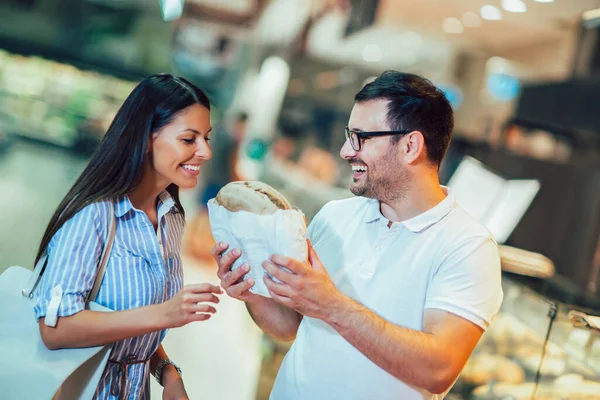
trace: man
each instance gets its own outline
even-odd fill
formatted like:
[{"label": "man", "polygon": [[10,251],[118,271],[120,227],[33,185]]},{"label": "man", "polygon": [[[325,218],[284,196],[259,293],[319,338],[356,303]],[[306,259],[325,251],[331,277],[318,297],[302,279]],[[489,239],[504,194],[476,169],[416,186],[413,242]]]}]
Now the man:
[{"label": "man", "polygon": [[309,225],[308,234],[311,244],[308,265],[276,254],[262,266],[282,283],[265,278],[272,300],[247,292],[254,282],[240,280],[247,269],[229,270],[238,253],[236,249],[225,254],[226,244],[218,243],[211,252],[219,264],[221,284],[228,294],[245,302],[254,320],[266,333],[283,340],[296,339],[281,367],[271,395],[271,400],[356,399],[442,399],[452,386],[482,334],[500,307],[502,297],[500,264],[496,244],[487,230],[456,205],[452,191],[439,185],[439,165],[448,147],[453,127],[453,112],[445,96],[427,80],[415,75],[388,71],[357,93],[340,156],[349,162],[354,174],[350,189],[358,197],[327,203]]}]

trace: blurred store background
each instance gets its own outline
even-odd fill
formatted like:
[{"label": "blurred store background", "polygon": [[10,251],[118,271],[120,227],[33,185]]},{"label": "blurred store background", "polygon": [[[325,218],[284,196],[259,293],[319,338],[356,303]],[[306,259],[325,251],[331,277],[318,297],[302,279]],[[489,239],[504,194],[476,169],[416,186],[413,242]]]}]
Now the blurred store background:
[{"label": "blurred store background", "polygon": [[[502,246],[505,293],[503,310],[478,347],[448,399],[531,399],[536,373],[540,376],[537,399],[600,399],[600,332],[584,315],[600,315],[600,0],[0,0],[0,272],[11,265],[29,265],[51,214],[85,164],[120,105],[136,83],[151,73],[166,72],[182,75],[206,90],[213,104],[215,168],[206,167],[198,190],[183,193],[188,219],[184,257],[187,282],[216,281],[215,266],[206,253],[213,243],[201,199],[209,185],[233,179],[260,179],[278,188],[311,219],[326,201],[350,196],[347,186],[352,171],[338,156],[354,95],[365,83],[388,68],[425,75],[446,93],[456,110],[456,127],[451,147],[441,170],[442,183],[455,187],[466,208],[489,226]],[[211,322],[170,331],[164,347],[182,368],[191,399],[266,399],[288,344],[273,341],[256,329],[240,302],[224,301]],[[153,384],[153,399],[161,398],[160,389]]]}]

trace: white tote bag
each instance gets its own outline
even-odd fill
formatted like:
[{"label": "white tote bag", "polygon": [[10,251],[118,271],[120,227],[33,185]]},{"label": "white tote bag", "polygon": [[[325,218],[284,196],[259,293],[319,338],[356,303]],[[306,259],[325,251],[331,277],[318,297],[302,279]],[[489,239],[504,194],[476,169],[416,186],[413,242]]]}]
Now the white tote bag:
[{"label": "white tote bag", "polygon": [[[48,350],[43,343],[33,309],[35,305],[33,294],[38,284],[48,256],[44,255],[36,265],[34,271],[18,266],[9,267],[0,277],[0,354],[5,363],[0,372],[0,399],[5,400],[63,400],[92,399],[106,365],[112,345],[83,348]],[[86,300],[86,307],[91,310],[100,311],[112,311],[94,302],[101,284],[114,239],[116,228],[116,220],[114,216],[114,206],[111,201],[111,218],[104,248],[92,289]]]}]

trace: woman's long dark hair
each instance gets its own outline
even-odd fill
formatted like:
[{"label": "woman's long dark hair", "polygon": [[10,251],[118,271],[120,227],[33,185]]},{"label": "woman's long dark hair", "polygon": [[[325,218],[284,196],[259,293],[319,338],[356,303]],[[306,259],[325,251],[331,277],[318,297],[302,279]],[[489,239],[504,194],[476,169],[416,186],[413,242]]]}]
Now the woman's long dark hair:
[{"label": "woman's long dark hair", "polygon": [[[147,148],[153,133],[159,130],[170,122],[177,113],[194,104],[199,104],[210,110],[210,102],[204,92],[183,78],[165,74],[157,74],[149,77],[142,81],[131,93],[120,108],[98,148],[92,156],[88,164],[75,183],[59,205],[52,217],[42,238],[36,259],[38,261],[52,238],[64,223],[89,204],[127,194],[133,190],[141,181]],[[179,200],[179,187],[172,183],[167,189],[180,211],[185,212]]]}]

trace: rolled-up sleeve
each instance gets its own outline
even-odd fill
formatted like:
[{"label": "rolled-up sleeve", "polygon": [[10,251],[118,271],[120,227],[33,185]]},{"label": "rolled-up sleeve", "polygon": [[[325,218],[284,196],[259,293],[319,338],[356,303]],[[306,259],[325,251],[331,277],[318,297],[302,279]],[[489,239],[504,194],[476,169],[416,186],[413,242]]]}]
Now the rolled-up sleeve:
[{"label": "rolled-up sleeve", "polygon": [[34,309],[37,320],[43,317],[51,318],[71,316],[85,309],[85,299],[93,285],[103,245],[103,234],[106,229],[102,229],[100,209],[96,204],[91,204],[80,211],[61,227],[51,240],[48,249],[48,259],[46,267],[35,295],[37,300]]}]

